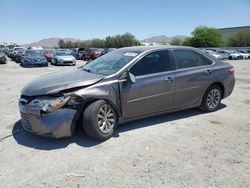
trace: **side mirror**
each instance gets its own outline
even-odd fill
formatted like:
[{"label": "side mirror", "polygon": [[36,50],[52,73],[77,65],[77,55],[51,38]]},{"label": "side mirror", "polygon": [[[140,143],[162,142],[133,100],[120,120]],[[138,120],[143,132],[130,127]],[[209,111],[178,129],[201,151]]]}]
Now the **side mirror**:
[{"label": "side mirror", "polygon": [[126,76],[128,81],[132,83],[133,84],[136,82],[136,78],[133,74],[128,71],[127,72],[127,76]]}]

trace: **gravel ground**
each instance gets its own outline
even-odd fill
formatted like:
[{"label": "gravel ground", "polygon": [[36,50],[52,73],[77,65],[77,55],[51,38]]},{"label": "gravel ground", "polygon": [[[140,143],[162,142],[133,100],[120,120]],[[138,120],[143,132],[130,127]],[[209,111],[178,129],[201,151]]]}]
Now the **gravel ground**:
[{"label": "gravel ground", "polygon": [[[120,126],[113,137],[105,142],[98,142],[86,137],[79,127],[73,137],[55,140],[32,135],[23,131],[20,126],[20,117],[17,104],[21,89],[28,82],[41,75],[56,71],[75,68],[76,67],[64,67],[52,66],[44,68],[23,68],[10,60],[6,65],[0,65],[0,149],[0,187],[74,187],[78,188],[87,187],[217,187],[250,187],[250,60],[229,61],[236,69],[236,84],[233,94],[222,102],[221,108],[217,111],[212,113],[203,113],[197,109],[192,109],[130,123]],[[85,63],[82,61],[78,61],[77,66]]]}]

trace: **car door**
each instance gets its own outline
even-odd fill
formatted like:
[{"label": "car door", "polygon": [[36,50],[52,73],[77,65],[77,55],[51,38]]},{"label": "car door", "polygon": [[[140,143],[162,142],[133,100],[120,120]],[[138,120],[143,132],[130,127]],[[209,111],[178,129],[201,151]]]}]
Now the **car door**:
[{"label": "car door", "polygon": [[161,51],[153,52],[145,56],[132,66],[129,71],[137,78],[134,84],[128,81],[119,82],[120,84],[122,112],[124,118],[130,118],[144,115],[161,111],[168,109],[173,107],[174,102],[174,88],[173,84],[175,77],[173,70],[173,64],[171,60],[169,51],[165,50],[166,51]]},{"label": "car door", "polygon": [[175,100],[174,98],[176,108],[182,107],[186,107],[194,105],[199,104],[200,100],[202,97],[205,91],[211,82],[213,72],[211,64],[214,62],[203,55],[195,51],[191,50],[182,50],[174,49],[173,52],[175,59],[176,66],[175,89]]}]

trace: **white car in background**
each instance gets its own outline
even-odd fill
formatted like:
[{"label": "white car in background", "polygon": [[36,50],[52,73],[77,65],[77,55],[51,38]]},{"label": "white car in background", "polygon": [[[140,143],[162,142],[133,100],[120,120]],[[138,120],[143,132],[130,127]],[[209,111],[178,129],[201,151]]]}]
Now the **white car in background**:
[{"label": "white car in background", "polygon": [[247,52],[243,50],[237,50],[237,51],[240,55],[241,57],[239,58],[246,59],[250,58],[250,54]]},{"label": "white car in background", "polygon": [[205,50],[206,53],[216,58],[217,59],[223,59],[222,55],[219,54],[212,50]]},{"label": "white car in background", "polygon": [[57,51],[53,56],[51,60],[51,64],[56,65],[76,65],[76,61],[75,57],[70,54],[70,52],[66,51],[59,50],[61,51]]},{"label": "white car in background", "polygon": [[241,58],[241,54],[236,51],[228,51],[229,59],[232,60],[236,60]]}]

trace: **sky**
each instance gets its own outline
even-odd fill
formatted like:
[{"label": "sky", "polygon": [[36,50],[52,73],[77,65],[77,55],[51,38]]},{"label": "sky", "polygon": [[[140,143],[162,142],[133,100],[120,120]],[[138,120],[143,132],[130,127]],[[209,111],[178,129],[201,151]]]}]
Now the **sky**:
[{"label": "sky", "polygon": [[159,35],[173,36],[178,35],[190,35],[194,28],[201,25],[218,28],[242,26],[250,26],[250,0],[160,0],[67,0],[0,0],[0,44],[5,43],[15,42],[18,44],[25,44],[52,37],[67,37],[81,39],[104,38],[109,35],[123,34],[129,32],[136,36],[136,38],[140,40],[154,36]]}]

